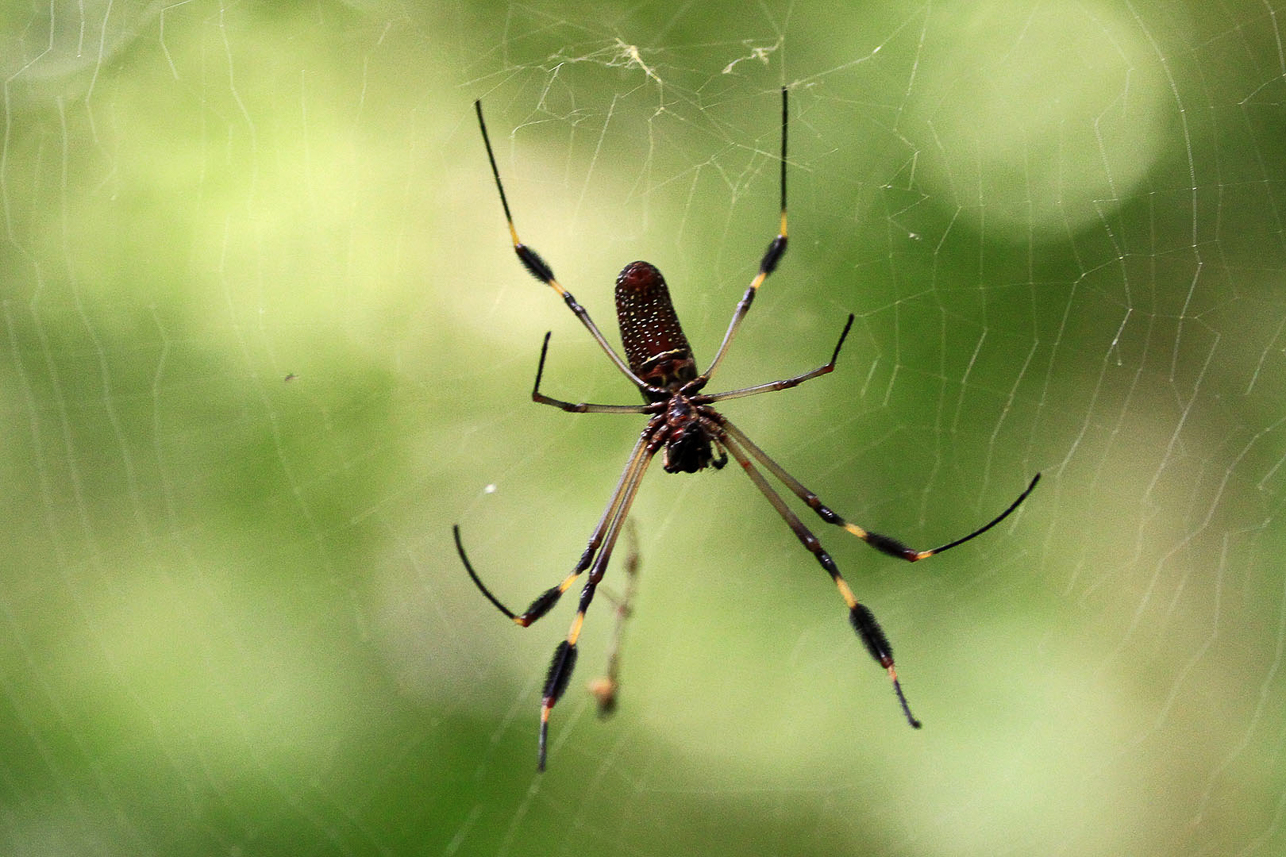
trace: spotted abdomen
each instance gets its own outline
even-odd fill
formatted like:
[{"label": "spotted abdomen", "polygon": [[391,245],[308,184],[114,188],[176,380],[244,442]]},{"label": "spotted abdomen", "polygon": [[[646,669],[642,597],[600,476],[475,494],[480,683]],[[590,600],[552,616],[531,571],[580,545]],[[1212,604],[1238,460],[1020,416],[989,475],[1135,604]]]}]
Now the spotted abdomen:
[{"label": "spotted abdomen", "polygon": [[657,268],[647,262],[637,261],[626,266],[618,277],[615,291],[618,319],[627,360],[633,372],[649,385],[675,390],[698,376],[690,347],[673,307],[665,280]]}]

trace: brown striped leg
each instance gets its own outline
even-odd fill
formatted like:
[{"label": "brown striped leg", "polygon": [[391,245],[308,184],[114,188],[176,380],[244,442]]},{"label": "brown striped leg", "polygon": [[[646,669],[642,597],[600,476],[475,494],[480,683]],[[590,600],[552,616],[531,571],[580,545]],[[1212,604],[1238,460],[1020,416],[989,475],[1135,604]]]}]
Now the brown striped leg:
[{"label": "brown striped leg", "polygon": [[565,640],[559,643],[552,658],[542,697],[538,744],[538,770],[543,772],[546,768],[548,724],[552,710],[566,689],[573,672],[577,655],[577,646],[587,609],[594,597],[598,585],[604,574],[623,524],[643,476],[659,445],[655,435],[643,451],[642,462],[622,490],[619,502],[605,533],[601,549],[594,561],[587,581],[581,592],[577,610]]},{"label": "brown striped leg", "polygon": [[617,511],[628,488],[641,474],[646,465],[645,458],[651,457],[647,450],[653,436],[663,423],[663,418],[654,418],[641,435],[614,490],[610,501],[591,535],[586,548],[574,569],[558,584],[540,594],[522,614],[516,614],[499,601],[482,582],[470,563],[462,543],[458,525],[452,527],[458,553],[470,578],[481,592],[501,613],[520,626],[527,627],[547,613],[592,563],[602,544],[606,529]]},{"label": "brown striped leg", "polygon": [[730,437],[740,444],[765,468],[784,484],[826,522],[841,527],[881,552],[912,562],[928,558],[965,543],[983,534],[1007,518],[1033,491],[1040,479],[1040,473],[1036,474],[1025,490],[1000,514],[984,525],[967,535],[935,548],[927,550],[917,550],[892,537],[870,531],[846,520],[821,503],[817,496],[786,471],[725,418],[719,416],[720,424]]},{"label": "brown striped leg", "polygon": [[851,328],[855,317],[850,313],[844,328],[828,363],[802,374],[786,379],[713,394],[700,394],[699,401],[710,403],[756,395],[762,393],[788,389],[799,385],[807,381],[833,371],[841,348]]},{"label": "brown striped leg", "polygon": [[653,389],[636,375],[605,339],[585,309],[577,302],[573,296],[558,283],[551,268],[536,251],[521,242],[516,231],[487,131],[480,101],[475,101],[475,109],[490,164],[500,197],[515,252],[519,260],[530,274],[555,290],[621,372],[641,389]]},{"label": "brown striped leg", "polygon": [[782,86],[781,147],[779,160],[780,170],[780,221],[778,234],[770,243],[761,261],[759,270],[738,304],[716,355],[702,376],[702,385],[711,378],[724,357],[728,348],[750,307],[760,286],[775,270],[787,247],[787,209],[786,176],[788,109],[788,90]]},{"label": "brown striped leg", "polygon": [[588,688],[597,700],[599,716],[604,718],[614,713],[617,706],[619,690],[620,655],[625,624],[632,615],[640,562],[640,554],[637,531],[632,518],[626,521],[626,533],[629,546],[629,552],[624,563],[625,586],[623,594],[618,598],[607,592],[603,593],[614,605],[615,621],[609,645],[605,673],[589,683]]},{"label": "brown striped leg", "polygon": [[723,444],[805,547],[811,552],[831,577],[850,611],[850,621],[869,653],[888,673],[900,705],[909,724],[918,729],[923,724],[913,716],[901,687],[895,667],[891,646],[871,611],[857,600],[835,563],[819,542],[752,463],[742,448],[742,439],[729,433],[721,437]]}]

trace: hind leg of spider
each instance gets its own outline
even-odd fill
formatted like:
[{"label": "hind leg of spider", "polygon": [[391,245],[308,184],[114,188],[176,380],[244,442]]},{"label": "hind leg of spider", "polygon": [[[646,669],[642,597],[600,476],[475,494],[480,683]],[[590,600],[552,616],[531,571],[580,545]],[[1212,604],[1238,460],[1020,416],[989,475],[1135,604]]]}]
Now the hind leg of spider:
[{"label": "hind leg of spider", "polygon": [[843,518],[821,503],[817,496],[787,472],[743,433],[720,415],[720,424],[727,434],[738,442],[765,468],[784,484],[827,523],[839,526],[883,553],[912,562],[923,560],[961,545],[981,535],[999,524],[1015,511],[1033,491],[1041,477],[1040,473],[1036,474],[1026,488],[1004,511],[984,525],[965,536],[935,548],[924,550],[917,550],[892,537],[867,530]]},{"label": "hind leg of spider", "polygon": [[550,265],[533,249],[520,241],[507,200],[483,116],[481,102],[477,99],[475,106],[478,122],[511,237],[514,251],[521,263],[532,276],[554,289],[621,372],[637,386],[643,389],[649,388],[630,368],[607,341],[587,312],[565,288],[559,284]]},{"label": "hind leg of spider", "polygon": [[781,137],[779,163],[780,201],[780,216],[778,233],[771,241],[760,263],[759,270],[736,307],[728,328],[714,358],[702,375],[703,383],[711,378],[724,357],[755,297],[758,289],[775,270],[787,247],[787,196],[786,178],[788,111],[788,91],[786,87],[781,88]]},{"label": "hind leg of spider", "polygon": [[720,439],[755,485],[832,579],[850,611],[850,622],[870,655],[886,670],[906,720],[915,729],[921,728],[922,724],[911,712],[896,670],[891,646],[871,611],[857,600],[832,558],[822,547],[819,540],[786,505],[783,499],[771,486],[750,460],[741,446],[742,440],[729,434]]}]

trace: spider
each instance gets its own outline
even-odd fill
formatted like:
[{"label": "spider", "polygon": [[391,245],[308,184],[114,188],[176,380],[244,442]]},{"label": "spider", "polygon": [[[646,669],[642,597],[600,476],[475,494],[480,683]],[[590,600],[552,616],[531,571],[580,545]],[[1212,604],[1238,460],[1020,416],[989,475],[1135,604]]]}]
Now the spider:
[{"label": "spider", "polygon": [[500,612],[523,628],[546,615],[586,570],[590,574],[580,593],[577,610],[565,639],[557,645],[543,688],[538,735],[538,770],[545,770],[549,716],[570,682],[586,612],[602,579],[647,467],[659,450],[666,473],[694,473],[707,467],[722,468],[731,456],[831,578],[848,608],[851,625],[871,656],[886,670],[905,719],[914,729],[922,726],[912,713],[896,672],[891,646],[870,609],[858,601],[830,555],[769,482],[763,470],[778,480],[826,523],[840,527],[881,552],[911,562],[927,559],[970,541],[1003,521],[1030,495],[1041,477],[1038,472],[1026,488],[1001,514],[968,535],[929,550],[916,550],[891,537],[870,531],[837,515],[712,406],[718,402],[788,389],[831,372],[855,318],[850,313],[828,363],[790,378],[717,393],[702,392],[723,360],[760,287],[775,270],[787,247],[786,169],[787,159],[788,90],[781,88],[780,227],[761,260],[758,271],[736,307],[718,350],[704,372],[700,372],[671,302],[666,282],[657,268],[643,260],[629,263],[616,278],[615,298],[625,360],[609,344],[586,311],[556,279],[550,265],[518,238],[478,100],[475,104],[477,118],[516,256],[531,275],[555,290],[617,368],[639,390],[643,405],[575,403],[546,396],[540,389],[551,333],[545,334],[532,393],[533,401],[572,413],[637,414],[649,417],[579,561],[562,581],[540,594],[521,615],[509,610],[483,583],[470,564],[457,525],[452,528],[457,550],[471,581]]}]

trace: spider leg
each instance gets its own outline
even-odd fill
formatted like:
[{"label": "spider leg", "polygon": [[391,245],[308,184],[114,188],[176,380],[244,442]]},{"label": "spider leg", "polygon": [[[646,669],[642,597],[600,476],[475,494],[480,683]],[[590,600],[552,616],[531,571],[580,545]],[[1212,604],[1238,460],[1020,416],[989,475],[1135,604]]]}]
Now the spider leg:
[{"label": "spider leg", "polygon": [[853,324],[854,316],[850,313],[846,324],[828,362],[814,369],[791,378],[713,394],[699,394],[699,402],[708,403],[744,397],[792,388],[812,379],[829,373],[834,370],[839,352]]},{"label": "spider leg", "polygon": [[780,171],[780,193],[781,199],[779,233],[771,241],[761,261],[759,271],[747,289],[737,306],[721,344],[714,358],[702,376],[702,385],[710,379],[719,365],[750,307],[760,286],[775,270],[787,247],[786,161],[787,155],[788,89],[782,86],[781,93],[782,97]]},{"label": "spider leg", "polygon": [[850,611],[850,621],[869,654],[887,671],[900,705],[909,724],[918,729],[922,724],[911,712],[896,671],[891,646],[871,611],[858,601],[831,557],[822,547],[819,541],[772,487],[747,456],[742,447],[744,435],[719,432],[724,445],[756,486],[832,579]]},{"label": "spider leg", "polygon": [[535,250],[523,244],[519,239],[507,201],[483,116],[480,100],[476,100],[475,108],[489,161],[501,200],[503,209],[511,236],[514,251],[522,264],[530,274],[555,290],[621,372],[641,389],[653,389],[636,375],[605,339],[587,312],[566,289],[558,283],[551,268]]},{"label": "spider leg", "polygon": [[547,332],[543,341],[540,359],[532,393],[532,400],[538,404],[551,405],[571,413],[611,413],[634,414],[655,413],[659,407],[654,403],[646,405],[614,405],[583,403],[573,403],[546,396],[539,390],[546,358],[551,332]]},{"label": "spider leg", "polygon": [[846,520],[821,503],[817,496],[786,471],[725,418],[718,414],[719,423],[729,436],[745,447],[756,460],[784,484],[826,522],[841,527],[883,553],[912,562],[928,558],[965,543],[983,534],[1003,521],[1030,495],[1040,480],[1040,473],[1036,474],[1026,488],[1004,511],[984,525],[965,536],[929,550],[917,550],[892,537],[867,530]]},{"label": "spider leg", "polygon": [[558,584],[541,593],[522,614],[515,614],[493,595],[473,569],[463,546],[458,525],[453,525],[453,530],[457,551],[471,580],[487,599],[503,614],[521,627],[527,627],[546,614],[592,563],[604,539],[604,534],[631,485],[636,483],[649,456],[648,447],[651,438],[664,424],[663,418],[654,418],[644,430],[634,448],[603,514],[592,533],[586,548],[574,569]]},{"label": "spider leg", "polygon": [[614,606],[615,622],[609,644],[609,652],[604,675],[591,681],[588,686],[589,691],[594,695],[598,703],[599,716],[605,718],[615,712],[620,685],[619,680],[620,652],[625,624],[632,614],[637,583],[640,558],[637,530],[633,519],[626,519],[626,530],[629,547],[629,552],[624,563],[625,587],[623,595],[618,598],[605,590],[604,594]]},{"label": "spider leg", "polygon": [[622,486],[609,524],[603,537],[602,547],[594,560],[588,579],[581,592],[576,613],[571,623],[566,639],[558,644],[550,665],[542,696],[538,743],[538,772],[546,768],[548,724],[552,710],[568,686],[576,662],[578,642],[586,612],[602,579],[624,522],[647,467],[660,444],[663,433],[655,432],[650,437],[646,431],[644,437],[648,442],[643,446],[640,463],[630,471],[630,478]]}]

